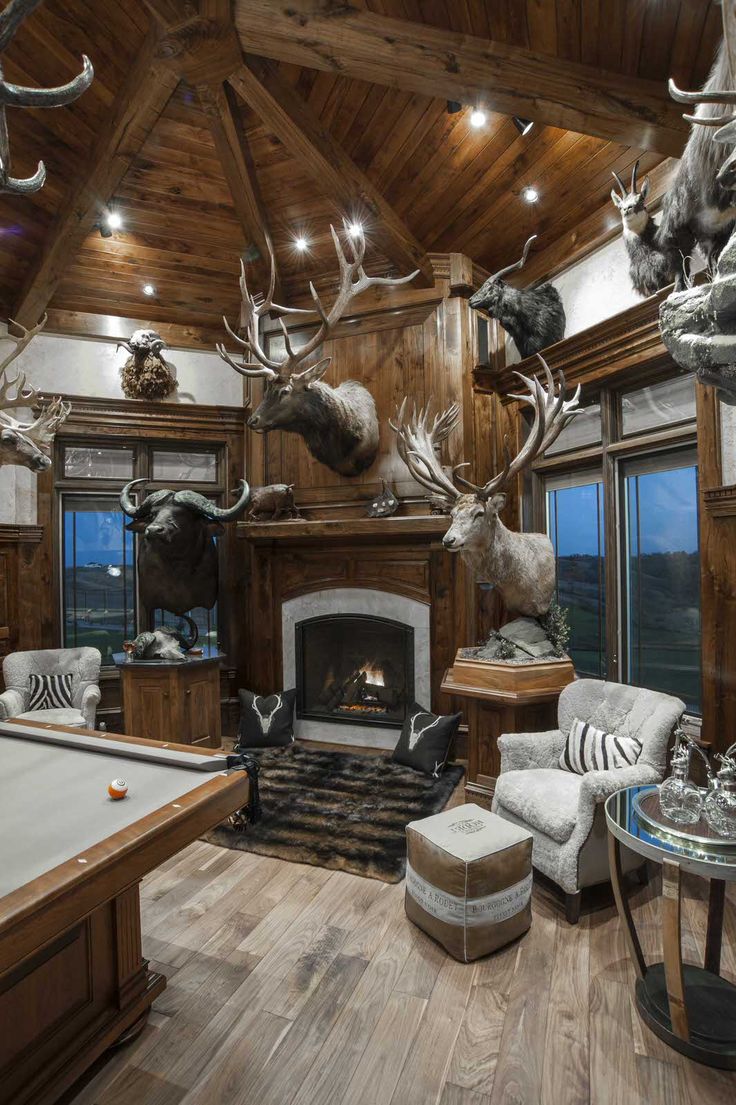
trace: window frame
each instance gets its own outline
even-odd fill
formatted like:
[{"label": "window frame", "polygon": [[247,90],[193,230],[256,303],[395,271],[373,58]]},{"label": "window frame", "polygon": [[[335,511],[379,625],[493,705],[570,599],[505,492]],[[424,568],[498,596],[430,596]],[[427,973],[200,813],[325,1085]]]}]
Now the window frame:
[{"label": "window frame", "polygon": [[[169,437],[125,437],[113,438],[84,433],[65,435],[60,441],[63,447],[55,450],[54,491],[55,532],[57,536],[54,572],[58,592],[57,613],[59,621],[59,641],[64,639],[65,614],[63,530],[63,498],[65,494],[109,495],[119,493],[129,480],[117,477],[68,477],[63,470],[66,448],[119,448],[133,451],[133,473],[130,479],[145,478],[149,481],[145,488],[147,493],[166,487],[176,491],[185,489],[199,492],[221,506],[228,502],[227,475],[227,446],[222,442],[203,440],[176,442]],[[217,482],[152,479],[154,452],[215,452]],[[133,534],[133,566],[135,585],[135,633],[154,627],[155,615],[153,611],[148,620],[144,617],[140,601],[137,567],[138,535]],[[218,593],[218,636],[221,642],[227,639],[227,625],[222,616],[223,609],[222,594]],[[222,542],[217,542],[220,588],[223,580],[224,550]],[[105,664],[103,658],[103,671],[114,671],[114,665]]]},{"label": "window frame", "polygon": [[531,465],[531,516],[535,530],[546,533],[546,479],[551,477],[598,468],[602,474],[604,501],[604,526],[607,678],[611,681],[624,681],[626,666],[623,645],[624,619],[623,553],[621,523],[622,482],[621,473],[623,461],[678,449],[697,448],[696,417],[635,435],[623,436],[621,403],[624,395],[649,385],[675,378],[683,374],[670,368],[638,373],[637,379],[603,386],[592,383],[582,389],[581,403],[599,401],[601,409],[601,443],[538,459]]}]

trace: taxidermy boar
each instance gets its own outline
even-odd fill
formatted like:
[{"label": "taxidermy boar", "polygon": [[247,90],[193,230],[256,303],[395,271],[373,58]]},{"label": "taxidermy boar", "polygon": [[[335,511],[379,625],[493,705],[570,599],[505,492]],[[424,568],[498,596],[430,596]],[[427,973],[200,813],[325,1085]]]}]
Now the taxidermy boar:
[{"label": "taxidermy boar", "polygon": [[299,517],[299,512],[295,504],[293,493],[294,484],[272,484],[251,490],[250,508],[247,513],[248,519],[252,521],[278,521],[284,516],[295,519]]},{"label": "taxidermy boar", "polygon": [[177,389],[177,383],[161,351],[166,348],[166,344],[157,332],[147,329],[141,329],[134,332],[128,340],[117,343],[130,351],[131,355],[120,371],[122,389],[126,398],[137,399],[160,400],[165,398]]},{"label": "taxidermy boar", "polygon": [[470,307],[481,311],[490,317],[497,319],[514,341],[522,358],[526,358],[559,341],[564,337],[566,318],[559,292],[548,281],[537,288],[516,289],[508,284],[501,278],[522,268],[526,261],[531,244],[536,239],[534,235],[527,240],[520,260],[489,277],[481,287],[469,300]]}]

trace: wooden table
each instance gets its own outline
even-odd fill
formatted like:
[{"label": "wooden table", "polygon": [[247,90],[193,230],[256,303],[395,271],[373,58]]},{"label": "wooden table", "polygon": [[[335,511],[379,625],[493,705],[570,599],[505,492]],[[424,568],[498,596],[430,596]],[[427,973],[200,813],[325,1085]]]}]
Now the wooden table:
[{"label": "wooden table", "polygon": [[475,801],[490,809],[496,780],[500,772],[499,736],[504,733],[539,732],[557,728],[557,700],[563,687],[575,677],[571,664],[563,671],[545,671],[550,665],[525,665],[524,678],[513,685],[511,678],[506,688],[499,686],[479,686],[485,675],[484,669],[501,668],[495,665],[463,661],[458,653],[455,665],[446,672],[440,690],[463,700],[463,712],[468,728],[468,767],[465,789],[465,801]]},{"label": "wooden table", "polygon": [[[609,858],[614,895],[636,977],[636,1005],[640,1014],[651,1030],[671,1047],[706,1065],[736,1071],[736,986],[720,976],[720,965],[726,881],[736,881],[736,841],[729,855],[726,846],[688,843],[664,833],[656,833],[635,813],[634,797],[657,789],[649,786],[625,788],[607,799],[605,808],[609,837]],[[621,845],[662,865],[661,919],[663,942],[663,962],[646,965],[625,892],[621,867]],[[683,869],[710,880],[707,932],[703,967],[682,963],[681,938],[681,876]]]},{"label": "wooden table", "polygon": [[[142,953],[139,896],[140,879],[208,830],[246,805],[251,792],[245,770],[227,770],[227,757],[207,749],[193,749],[83,730],[17,721],[0,723],[0,750],[5,786],[0,815],[0,1105],[50,1105],[112,1044],[121,1042],[142,1028],[151,1004],[167,984],[163,975],[149,970]],[[128,797],[116,802],[107,797],[107,783],[120,776],[129,783]]]},{"label": "wooden table", "polygon": [[182,661],[153,660],[149,661],[129,661],[125,654],[115,654],[113,658],[120,673],[123,717],[123,726],[126,732],[149,739],[216,748],[221,744],[220,672],[225,657],[215,649],[205,648],[201,656],[188,656]]}]

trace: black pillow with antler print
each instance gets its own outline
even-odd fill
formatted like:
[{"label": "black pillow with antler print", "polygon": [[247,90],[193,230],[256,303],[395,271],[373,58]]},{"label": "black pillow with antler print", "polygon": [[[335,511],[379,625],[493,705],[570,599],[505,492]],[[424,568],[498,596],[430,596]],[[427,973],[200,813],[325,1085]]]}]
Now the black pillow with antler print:
[{"label": "black pillow with antler print", "polygon": [[417,703],[413,703],[408,712],[392,757],[394,761],[436,777],[442,773],[448,757],[451,745],[460,722],[461,714],[445,715],[436,715],[428,711]]},{"label": "black pillow with antler print", "polygon": [[250,748],[281,747],[291,744],[294,740],[293,720],[296,689],[283,691],[277,694],[259,696],[247,690],[239,689],[241,713],[238,735],[238,749]]}]

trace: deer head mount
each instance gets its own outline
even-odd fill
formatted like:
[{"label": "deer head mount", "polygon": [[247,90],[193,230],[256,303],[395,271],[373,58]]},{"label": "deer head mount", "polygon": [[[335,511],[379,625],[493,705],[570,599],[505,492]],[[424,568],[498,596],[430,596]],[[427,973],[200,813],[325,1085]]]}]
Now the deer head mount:
[{"label": "deer head mount", "polygon": [[[418,270],[405,277],[395,278],[367,276],[363,268],[365,241],[362,235],[353,240],[344,222],[345,250],[334,227],[329,227],[339,263],[339,287],[333,306],[327,312],[311,282],[309,287],[320,322],[312,336],[297,351],[293,348],[284,317],[312,315],[311,311],[283,306],[274,302],[275,282],[275,265],[271,241],[267,238],[272,267],[268,294],[258,302],[248,289],[242,260],[240,284],[242,298],[241,327],[248,337],[240,338],[224,318],[226,331],[250,359],[239,364],[230,358],[223,345],[216,346],[220,357],[241,375],[265,380],[263,399],[247,423],[255,432],[266,433],[277,428],[300,434],[314,457],[334,471],[346,476],[357,476],[375,461],[378,448],[379,429],[374,401],[368,390],[356,381],[348,380],[333,388],[322,380],[331,362],[331,357],[319,357],[319,349],[354,297],[371,287],[403,285],[414,279]],[[266,353],[261,343],[259,320],[270,312],[276,313],[283,334],[285,354],[280,360]],[[316,352],[316,360],[304,367],[305,362]]]},{"label": "deer head mount", "polygon": [[14,347],[0,364],[0,463],[25,467],[37,473],[51,466],[50,449],[56,431],[69,415],[71,408],[70,404],[63,403],[58,397],[42,408],[38,417],[31,421],[20,421],[8,412],[14,409],[32,407],[38,398],[38,391],[27,382],[26,375],[20,370],[12,380],[7,378],[7,369],[48,321],[44,317],[31,331],[8,319],[8,326],[15,326],[23,332],[18,339],[8,332],[5,339],[14,342]]},{"label": "deer head mount", "polygon": [[[10,154],[6,112],[6,106],[50,108],[67,105],[75,101],[90,85],[94,76],[92,64],[84,55],[82,72],[67,84],[51,89],[27,88],[13,84],[5,80],[0,59],[0,192],[20,194],[30,194],[39,190],[45,184],[46,172],[43,161],[39,161],[36,172],[29,178],[17,179],[10,176]],[[0,15],[0,55],[6,50],[25,18],[36,9],[43,0],[11,0]]]},{"label": "deer head mount", "polygon": [[441,466],[439,447],[459,424],[460,411],[455,403],[429,421],[429,407],[407,416],[407,398],[403,402],[391,427],[396,432],[398,453],[413,477],[434,496],[442,496],[451,503],[451,524],[443,539],[444,547],[452,552],[461,552],[477,578],[494,584],[503,598],[507,612],[539,617],[548,611],[555,590],[555,560],[552,546],[545,534],[509,532],[498,515],[507,501],[504,492],[514,478],[550,447],[570,420],[579,412],[579,386],[572,399],[567,399],[564,375],[560,372],[559,390],[546,362],[540,357],[547,384],[546,388],[538,379],[517,373],[529,391],[512,397],[532,407],[534,414],[529,436],[517,455],[511,458],[505,441],[503,469],[482,486],[473,484],[458,472],[467,462],[455,466],[450,474]]},{"label": "deer head mount", "polygon": [[497,319],[513,339],[522,357],[528,357],[561,340],[564,336],[566,321],[563,305],[557,289],[550,283],[545,283],[537,288],[515,289],[505,282],[504,277],[522,268],[526,262],[531,245],[538,236],[532,235],[525,243],[521,258],[490,276],[481,287],[469,300],[470,307],[481,311],[493,318]]}]

